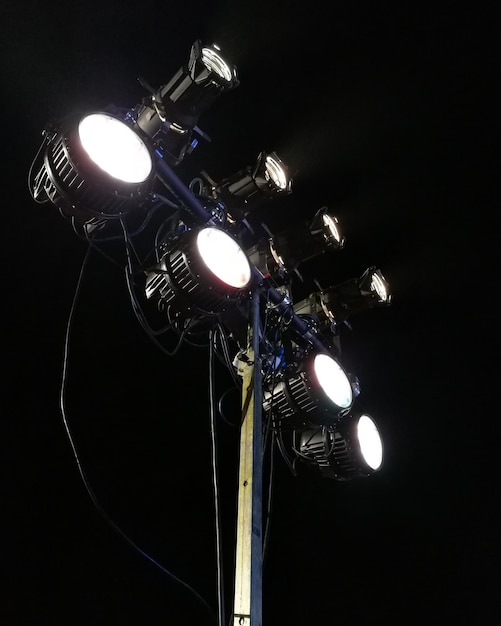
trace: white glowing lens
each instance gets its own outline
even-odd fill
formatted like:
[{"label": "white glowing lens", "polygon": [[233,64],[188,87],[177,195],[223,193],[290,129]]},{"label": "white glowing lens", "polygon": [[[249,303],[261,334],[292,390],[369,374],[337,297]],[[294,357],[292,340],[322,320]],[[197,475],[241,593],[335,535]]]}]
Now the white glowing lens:
[{"label": "white glowing lens", "polygon": [[130,183],[140,183],[146,180],[152,171],[152,161],[149,151],[144,143],[134,130],[118,119],[104,113],[95,113],[87,116],[80,121],[78,129],[80,139],[82,146],[94,163],[111,176],[122,181]]},{"label": "white glowing lens", "polygon": [[340,241],[340,235],[336,225],[336,221],[328,215],[324,213],[323,220],[324,226],[329,230],[330,236],[334,238],[339,244]]},{"label": "white glowing lens", "polygon": [[314,370],[319,383],[324,391],[331,401],[341,408],[347,408],[352,404],[353,398],[353,394],[351,384],[347,376],[339,364],[330,356],[323,354],[318,354],[314,360]]},{"label": "white glowing lens", "polygon": [[371,469],[376,470],[380,468],[383,458],[383,452],[382,441],[378,430],[373,420],[368,415],[363,415],[359,418],[357,429],[360,448],[365,461]]},{"label": "white glowing lens", "polygon": [[388,298],[388,293],[383,281],[382,281],[381,277],[374,273],[371,279],[371,290],[376,292],[378,296],[380,301],[385,302]]},{"label": "white glowing lens", "polygon": [[271,156],[267,156],[265,161],[265,165],[267,178],[271,180],[276,187],[281,190],[285,190],[287,187],[287,177],[285,172],[279,161],[278,161]]},{"label": "white glowing lens", "polygon": [[228,82],[231,82],[232,78],[232,72],[229,66],[219,54],[214,50],[210,48],[202,48],[202,60],[207,68]]},{"label": "white glowing lens", "polygon": [[197,244],[200,255],[207,266],[217,278],[232,287],[239,288],[243,288],[249,283],[251,276],[251,271],[250,264],[245,253],[237,242],[229,235],[225,232],[216,228],[212,228],[208,227],[200,231],[197,237]]}]

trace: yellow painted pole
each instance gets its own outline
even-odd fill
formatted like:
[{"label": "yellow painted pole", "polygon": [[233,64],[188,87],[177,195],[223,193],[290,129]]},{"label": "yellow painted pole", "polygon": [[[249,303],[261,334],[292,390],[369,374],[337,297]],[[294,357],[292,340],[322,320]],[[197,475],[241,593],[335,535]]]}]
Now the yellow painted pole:
[{"label": "yellow painted pole", "polygon": [[255,354],[259,354],[260,329],[259,324],[259,296],[255,294],[253,304],[253,324],[249,332],[249,345],[243,359],[238,361],[238,370],[242,380],[242,420],[240,444],[238,502],[236,541],[233,626],[262,626],[262,414],[262,395],[260,362],[255,368]]}]

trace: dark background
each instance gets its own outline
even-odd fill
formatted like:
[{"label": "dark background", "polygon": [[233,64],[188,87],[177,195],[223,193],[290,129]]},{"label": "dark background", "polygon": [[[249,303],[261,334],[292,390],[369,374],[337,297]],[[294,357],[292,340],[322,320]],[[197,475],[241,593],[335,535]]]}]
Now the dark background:
[{"label": "dark background", "polygon": [[[54,208],[33,203],[26,180],[45,125],[72,112],[113,104],[131,108],[146,94],[136,79],[143,75],[154,87],[166,82],[186,60],[194,39],[217,43],[239,69],[240,87],[223,97],[199,121],[212,140],[192,154],[185,170],[205,169],[217,180],[254,161],[260,149],[275,150],[296,172],[293,196],[270,207],[270,221],[298,219],[327,204],[337,216],[346,237],[346,250],[306,266],[298,298],[314,291],[313,276],[324,285],[353,277],[373,263],[381,268],[395,295],[391,308],[356,317],[343,346],[344,359],[361,380],[363,406],[377,419],[383,433],[386,456],[382,471],[366,480],[340,484],[302,473],[295,478],[278,457],[272,517],[263,580],[263,624],[492,625],[500,619],[496,575],[499,568],[497,423],[499,419],[497,378],[498,238],[497,133],[499,129],[497,34],[494,18],[476,4],[467,9],[454,2],[403,8],[400,3],[157,2],[6,2],[1,6],[1,51],[3,158],[2,299],[3,341],[1,518],[2,522],[0,621],[1,626],[170,624],[178,626],[213,623],[207,610],[185,586],[178,584],[130,547],[97,513],[83,485],[61,421],[59,401],[66,324],[86,247]],[[186,346],[170,360],[153,345],[133,316],[122,271],[94,253],[86,270],[69,347],[67,412],[84,467],[97,498],[117,525],[145,551],[216,607],[215,541],[207,381],[208,352]],[[231,614],[238,432],[219,420],[218,436],[227,620]],[[229,394],[225,414],[238,420],[238,393]],[[217,380],[219,394],[232,385],[221,367]]]}]

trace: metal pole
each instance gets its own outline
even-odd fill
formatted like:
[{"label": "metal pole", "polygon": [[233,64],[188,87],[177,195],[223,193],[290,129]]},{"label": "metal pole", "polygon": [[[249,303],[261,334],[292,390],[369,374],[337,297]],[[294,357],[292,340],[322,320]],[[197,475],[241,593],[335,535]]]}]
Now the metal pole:
[{"label": "metal pole", "polygon": [[252,295],[252,323],[249,327],[249,335],[247,359],[239,362],[239,373],[242,377],[242,407],[243,419],[241,431],[236,548],[233,626],[262,626],[262,381],[260,351],[261,330],[260,317],[260,293],[257,288]]}]

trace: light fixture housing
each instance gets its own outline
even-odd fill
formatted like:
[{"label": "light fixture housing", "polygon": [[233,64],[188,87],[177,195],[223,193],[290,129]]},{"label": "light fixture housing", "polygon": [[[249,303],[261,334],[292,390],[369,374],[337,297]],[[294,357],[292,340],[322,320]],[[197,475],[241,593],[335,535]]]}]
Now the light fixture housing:
[{"label": "light fixture housing", "polygon": [[393,302],[389,284],[384,277],[380,269],[372,266],[365,270],[359,278],[352,279],[333,287],[311,294],[305,299],[294,305],[294,312],[299,315],[312,315],[317,317],[321,327],[329,326],[344,322],[353,315],[369,310],[375,307],[388,306]]},{"label": "light fixture housing", "polygon": [[382,437],[374,419],[366,413],[362,413],[356,416],[352,414],[337,422],[334,426],[305,430],[300,433],[299,457],[320,472],[321,476],[341,481],[368,476],[378,471],[383,467],[384,453]]},{"label": "light fixture housing", "polygon": [[151,150],[145,140],[125,121],[110,113],[98,111],[67,119],[55,127],[46,130],[45,149],[41,154],[41,160],[34,162],[35,172],[31,184],[32,195],[38,203],[51,202],[67,216],[73,216],[83,223],[121,218],[142,204],[149,195],[155,178]]},{"label": "light fixture housing", "polygon": [[325,206],[316,212],[311,221],[294,224],[289,228],[272,235],[269,245],[277,262],[286,267],[289,272],[296,270],[300,264],[328,251],[340,250],[344,247],[345,239],[341,234],[338,220]]},{"label": "light fixture housing", "polygon": [[193,137],[193,130],[206,137],[196,126],[202,113],[213,104],[222,93],[233,89],[239,84],[236,67],[225,59],[218,44],[204,45],[197,39],[192,46],[188,62],[182,66],[167,83],[152,93],[137,109],[134,115],[138,127],[148,136],[154,138],[167,161],[172,165],[176,165],[198,144],[198,139]]},{"label": "light fixture housing", "polygon": [[248,166],[228,177],[215,186],[213,193],[227,204],[229,212],[236,220],[241,219],[262,200],[285,196],[292,192],[292,179],[289,169],[276,152],[261,151],[258,156],[254,165]]},{"label": "light fixture housing", "polygon": [[148,299],[156,298],[164,309],[171,309],[175,312],[201,316],[220,314],[236,304],[249,290],[252,277],[251,266],[247,257],[237,240],[220,227],[206,226],[184,231],[166,250],[157,266],[147,272],[145,292]]},{"label": "light fixture housing", "polygon": [[306,356],[298,365],[293,374],[286,373],[271,389],[265,389],[263,393],[263,407],[266,412],[270,411],[274,417],[274,422],[277,427],[285,430],[309,428],[313,425],[329,425],[349,412],[353,404],[355,397],[354,389],[350,377],[336,358],[329,354],[320,352]]}]

